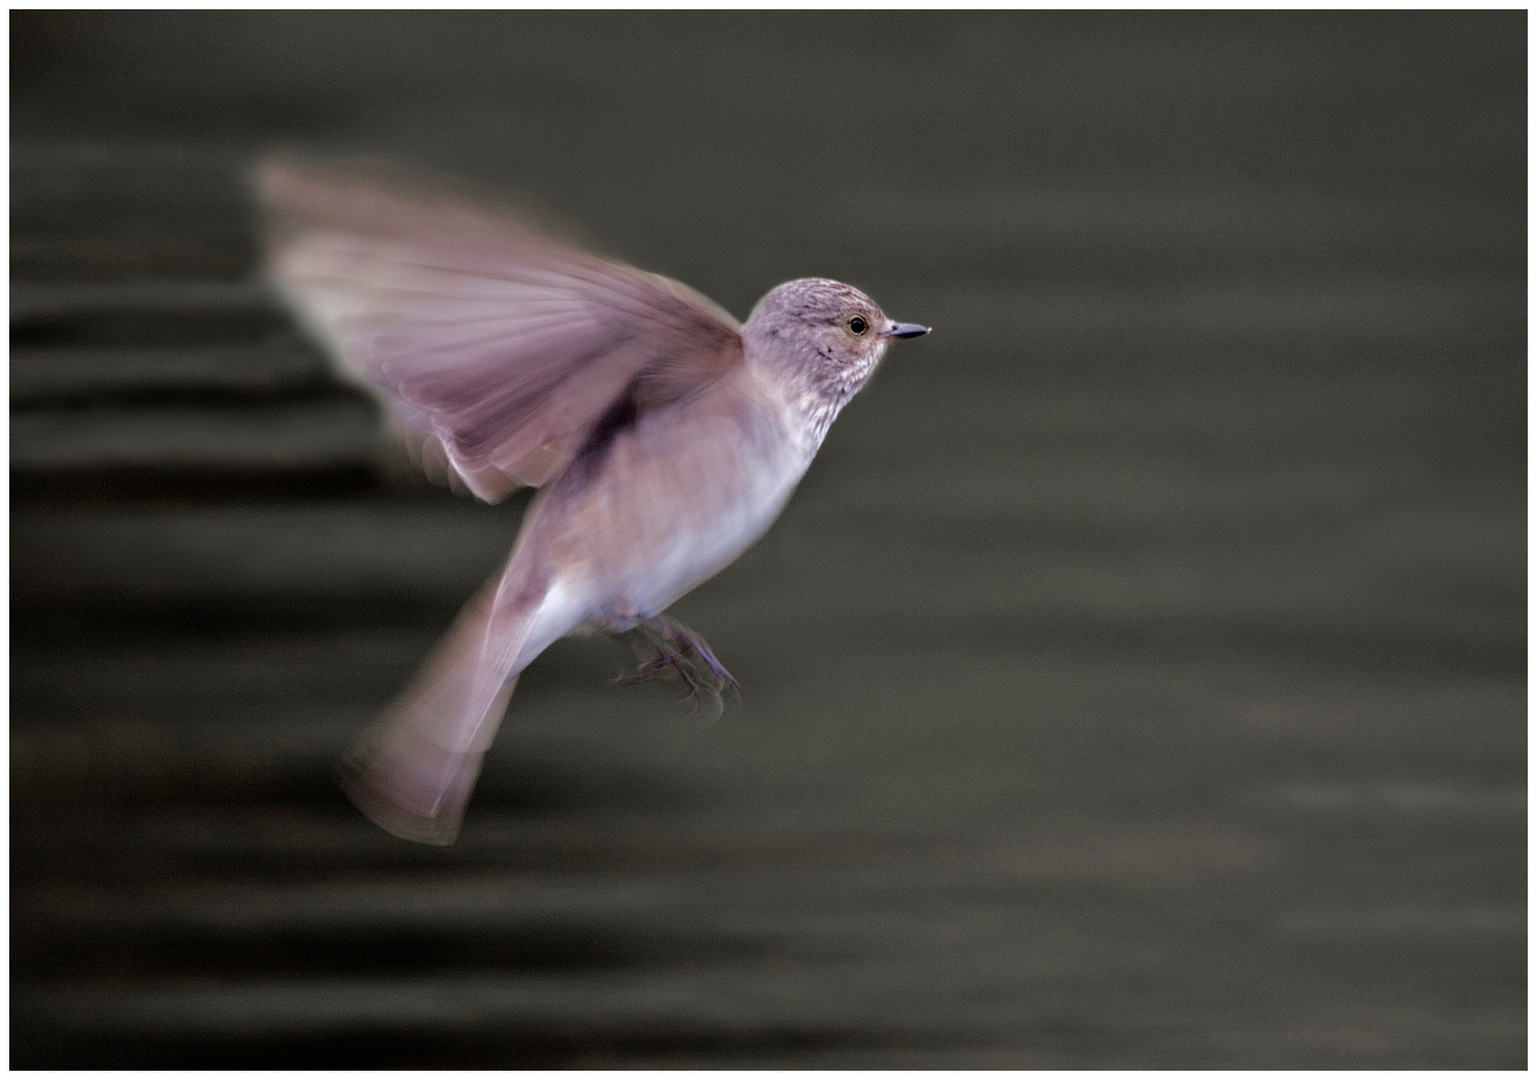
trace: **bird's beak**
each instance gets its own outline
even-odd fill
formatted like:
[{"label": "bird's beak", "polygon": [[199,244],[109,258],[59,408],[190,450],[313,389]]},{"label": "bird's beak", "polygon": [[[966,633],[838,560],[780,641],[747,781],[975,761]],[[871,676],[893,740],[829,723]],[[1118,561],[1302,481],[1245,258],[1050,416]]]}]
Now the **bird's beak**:
[{"label": "bird's beak", "polygon": [[882,335],[889,338],[912,338],[929,333],[931,328],[916,324],[909,324],[890,322]]}]

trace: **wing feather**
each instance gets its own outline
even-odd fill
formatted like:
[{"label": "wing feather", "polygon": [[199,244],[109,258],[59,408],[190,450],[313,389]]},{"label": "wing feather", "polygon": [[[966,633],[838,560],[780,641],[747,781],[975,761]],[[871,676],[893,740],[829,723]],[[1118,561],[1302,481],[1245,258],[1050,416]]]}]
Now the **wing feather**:
[{"label": "wing feather", "polygon": [[256,185],[268,215],[268,264],[284,296],[350,374],[389,400],[397,426],[430,474],[438,471],[490,502],[519,487],[542,484],[568,463],[597,421],[627,392],[643,410],[679,400],[741,361],[740,325],[727,312],[679,282],[596,256],[540,233],[524,217],[427,178],[360,163],[323,165],[275,158],[259,168]]}]

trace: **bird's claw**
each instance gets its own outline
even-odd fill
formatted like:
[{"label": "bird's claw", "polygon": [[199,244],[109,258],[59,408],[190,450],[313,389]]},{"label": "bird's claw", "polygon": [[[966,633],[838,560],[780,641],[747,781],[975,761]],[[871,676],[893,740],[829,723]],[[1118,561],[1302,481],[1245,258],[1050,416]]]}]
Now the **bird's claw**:
[{"label": "bird's claw", "polygon": [[739,684],[718,659],[705,641],[682,624],[661,616],[639,621],[636,627],[644,639],[635,647],[640,659],[633,674],[622,676],[618,682],[626,684],[657,680],[674,673],[683,684],[695,711],[703,694],[713,702],[712,716],[705,726],[717,719],[722,711],[722,692],[728,689],[741,701]]}]

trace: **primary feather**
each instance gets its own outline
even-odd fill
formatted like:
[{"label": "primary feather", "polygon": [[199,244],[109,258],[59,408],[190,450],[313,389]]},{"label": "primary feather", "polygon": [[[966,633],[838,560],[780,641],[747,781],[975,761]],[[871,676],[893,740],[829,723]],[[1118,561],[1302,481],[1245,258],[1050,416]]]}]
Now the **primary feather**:
[{"label": "primary feather", "polygon": [[258,190],[269,217],[269,267],[288,300],[348,370],[387,396],[401,431],[432,472],[434,463],[482,499],[494,502],[520,486],[540,486],[571,461],[598,422],[627,394],[638,409],[659,408],[693,392],[742,360],[740,325],[728,313],[682,283],[578,250],[541,234],[511,211],[482,205],[417,177],[361,163],[321,165],[276,158],[258,170]]}]

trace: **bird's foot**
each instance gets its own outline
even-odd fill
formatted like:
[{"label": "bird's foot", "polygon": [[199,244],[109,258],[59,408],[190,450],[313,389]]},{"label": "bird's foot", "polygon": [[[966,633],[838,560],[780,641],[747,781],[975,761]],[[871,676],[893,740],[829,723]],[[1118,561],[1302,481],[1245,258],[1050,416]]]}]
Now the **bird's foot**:
[{"label": "bird's foot", "polygon": [[635,674],[620,678],[622,684],[662,679],[674,673],[683,684],[696,708],[702,695],[710,699],[713,715],[709,723],[719,716],[722,709],[721,693],[729,688],[740,700],[739,684],[721,663],[704,640],[682,624],[662,616],[638,620],[635,628],[641,638],[635,648],[639,658]]}]

